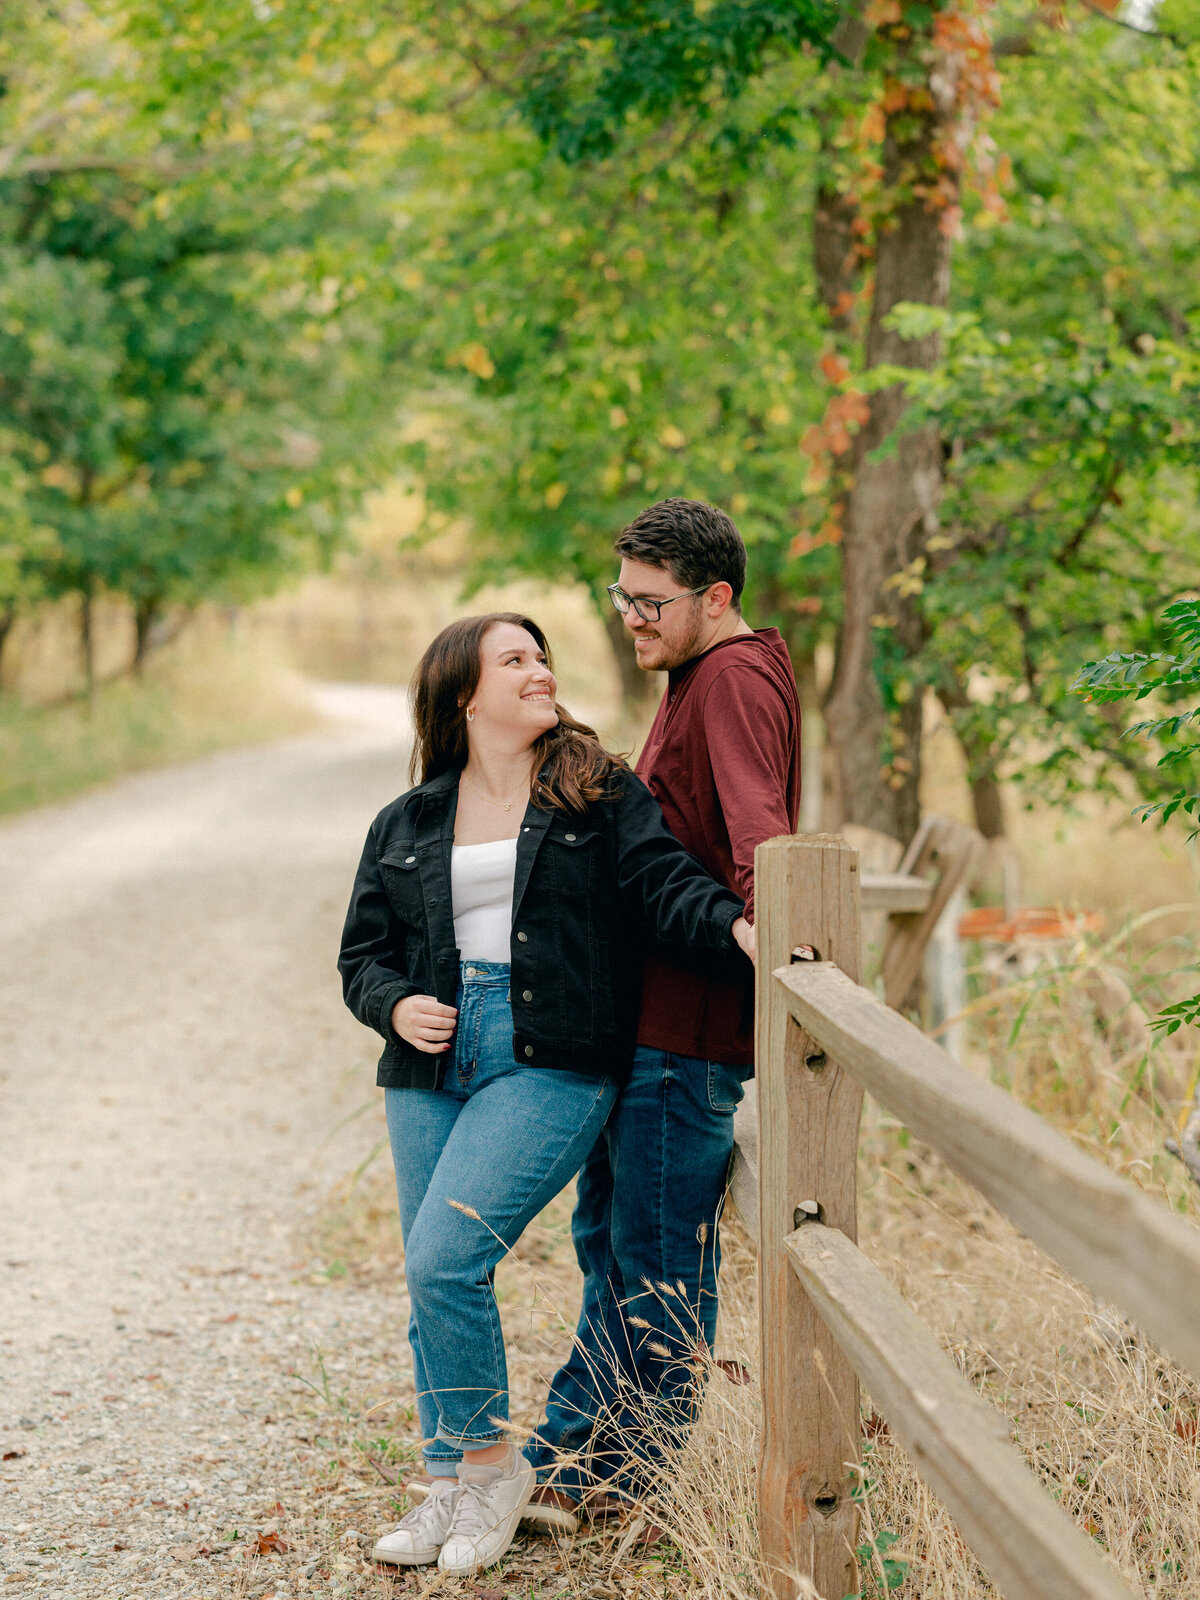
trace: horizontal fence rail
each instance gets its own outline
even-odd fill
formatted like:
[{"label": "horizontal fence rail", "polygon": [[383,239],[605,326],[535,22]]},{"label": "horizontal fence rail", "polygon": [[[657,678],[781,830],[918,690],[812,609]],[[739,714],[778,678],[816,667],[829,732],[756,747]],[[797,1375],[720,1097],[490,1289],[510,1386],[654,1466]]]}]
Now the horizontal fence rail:
[{"label": "horizontal fence rail", "polygon": [[763,1415],[757,1492],[764,1590],[776,1600],[795,1600],[798,1575],[828,1600],[859,1590],[855,1556],[861,1464],[860,1378],[925,1480],[939,1494],[1005,1600],[1132,1600],[1133,1593],[1050,1495],[1010,1439],[1009,1420],[974,1389],[907,1305],[857,1247],[856,1167],[860,1108],[865,1090],[1076,1279],[1119,1308],[1181,1366],[1200,1379],[1200,1230],[1099,1163],[990,1082],[979,1079],[858,982],[863,903],[888,910],[892,924],[881,973],[889,1003],[906,994],[932,923],[970,870],[979,842],[956,823],[929,817],[894,875],[860,874],[857,853],[836,835],[770,840],[755,851],[758,954],[756,1077],[736,1118],[731,1195],[758,1242]]},{"label": "horizontal fence rail", "polygon": [[1181,1366],[1200,1379],[1200,1230],[1090,1157],[995,1085],[970,1075],[939,1046],[830,963],[799,963],[774,972],[794,1019],[819,1048],[818,1072],[829,1057],[1071,1274],[1121,1310]]},{"label": "horizontal fence rail", "polygon": [[1091,1539],[1057,1506],[1009,1438],[1009,1421],[969,1384],[927,1329],[877,1269],[841,1231],[813,1222],[800,1227],[785,1240],[784,1248],[801,1283],[921,1475],[941,1497],[970,1546],[1008,1600],[1134,1600],[1133,1591],[1104,1563]]},{"label": "horizontal fence rail", "polygon": [[931,880],[904,873],[864,872],[861,876],[861,906],[863,911],[877,910],[892,913],[916,913],[926,911],[932,902],[935,886]]}]

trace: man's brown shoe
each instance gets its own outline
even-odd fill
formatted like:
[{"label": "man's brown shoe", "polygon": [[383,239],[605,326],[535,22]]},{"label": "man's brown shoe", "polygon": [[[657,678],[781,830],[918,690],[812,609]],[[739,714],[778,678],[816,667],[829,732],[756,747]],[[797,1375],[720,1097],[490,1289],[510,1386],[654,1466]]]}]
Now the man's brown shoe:
[{"label": "man's brown shoe", "polygon": [[549,1483],[538,1486],[530,1500],[523,1509],[522,1520],[563,1533],[574,1534],[578,1529],[581,1511],[579,1504],[566,1494]]},{"label": "man's brown shoe", "polygon": [[627,1516],[632,1507],[632,1502],[621,1495],[597,1489],[585,1496],[581,1506],[582,1513],[590,1522],[603,1523],[617,1520]]}]

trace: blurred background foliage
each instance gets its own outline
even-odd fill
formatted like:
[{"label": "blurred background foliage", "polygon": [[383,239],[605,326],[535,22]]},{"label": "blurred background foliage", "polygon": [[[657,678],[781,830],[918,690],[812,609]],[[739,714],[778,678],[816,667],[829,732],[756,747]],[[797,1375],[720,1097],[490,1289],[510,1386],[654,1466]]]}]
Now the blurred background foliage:
[{"label": "blurred background foliage", "polygon": [[[627,702],[644,690],[603,594],[615,532],[645,503],[678,492],[730,509],[751,547],[750,619],[785,631],[813,731],[827,710],[827,824],[843,816],[905,835],[920,802],[922,727],[934,703],[959,742],[978,823],[991,837],[1005,830],[1003,782],[1058,802],[1107,785],[1153,799],[1163,777],[1119,732],[1115,710],[1068,693],[1081,664],[1114,651],[1164,648],[1163,608],[1195,587],[1200,198],[1200,9],[1193,0],[827,4],[825,0],[568,0],[361,1],[119,0],[17,5],[0,9],[0,639],[54,605],[75,619],[83,688],[98,674],[97,614],[126,608],[128,649],[106,672],[135,667],[203,601],[235,605],[339,559],[394,587],[453,582],[456,595],[517,578],[584,586],[605,623]],[[368,497],[399,481],[411,504],[388,551],[359,514]]]}]

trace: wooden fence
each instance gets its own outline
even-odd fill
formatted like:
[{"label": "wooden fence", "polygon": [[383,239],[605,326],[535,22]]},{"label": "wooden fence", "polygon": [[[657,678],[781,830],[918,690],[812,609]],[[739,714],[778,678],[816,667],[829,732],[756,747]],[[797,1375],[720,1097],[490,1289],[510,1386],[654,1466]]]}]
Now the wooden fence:
[{"label": "wooden fence", "polygon": [[[921,1322],[856,1246],[856,1158],[864,1089],[1068,1271],[1123,1312],[1180,1365],[1200,1378],[1200,1230],[1090,1158],[1001,1090],[967,1072],[941,1048],[859,984],[861,901],[857,853],[837,836],[819,835],[771,841],[756,852],[758,1156],[743,1149],[741,1213],[756,1220],[760,1271],[760,1366],[765,1408],[758,1488],[766,1593],[795,1600],[798,1577],[807,1577],[824,1600],[840,1600],[858,1588],[856,1467],[860,1460],[859,1379],[1006,1600],[1133,1600],[1133,1593],[1043,1487],[1009,1439],[1009,1422],[973,1389]],[[757,1165],[757,1208],[746,1197],[747,1160]]]}]

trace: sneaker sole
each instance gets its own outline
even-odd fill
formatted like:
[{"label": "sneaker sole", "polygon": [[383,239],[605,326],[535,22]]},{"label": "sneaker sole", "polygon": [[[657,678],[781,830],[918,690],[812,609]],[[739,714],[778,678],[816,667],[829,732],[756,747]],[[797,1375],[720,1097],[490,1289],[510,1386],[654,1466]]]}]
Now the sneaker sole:
[{"label": "sneaker sole", "polygon": [[[579,1516],[559,1507],[530,1502],[521,1509],[520,1520],[553,1530],[573,1534],[577,1532],[580,1524]],[[428,1484],[417,1481],[405,1485],[406,1494],[414,1503],[425,1500],[430,1492]]]},{"label": "sneaker sole", "polygon": [[436,1561],[440,1552],[440,1546],[434,1546],[430,1553],[402,1553],[376,1545],[371,1554],[372,1561],[382,1564],[401,1566],[412,1566],[427,1565]]}]

